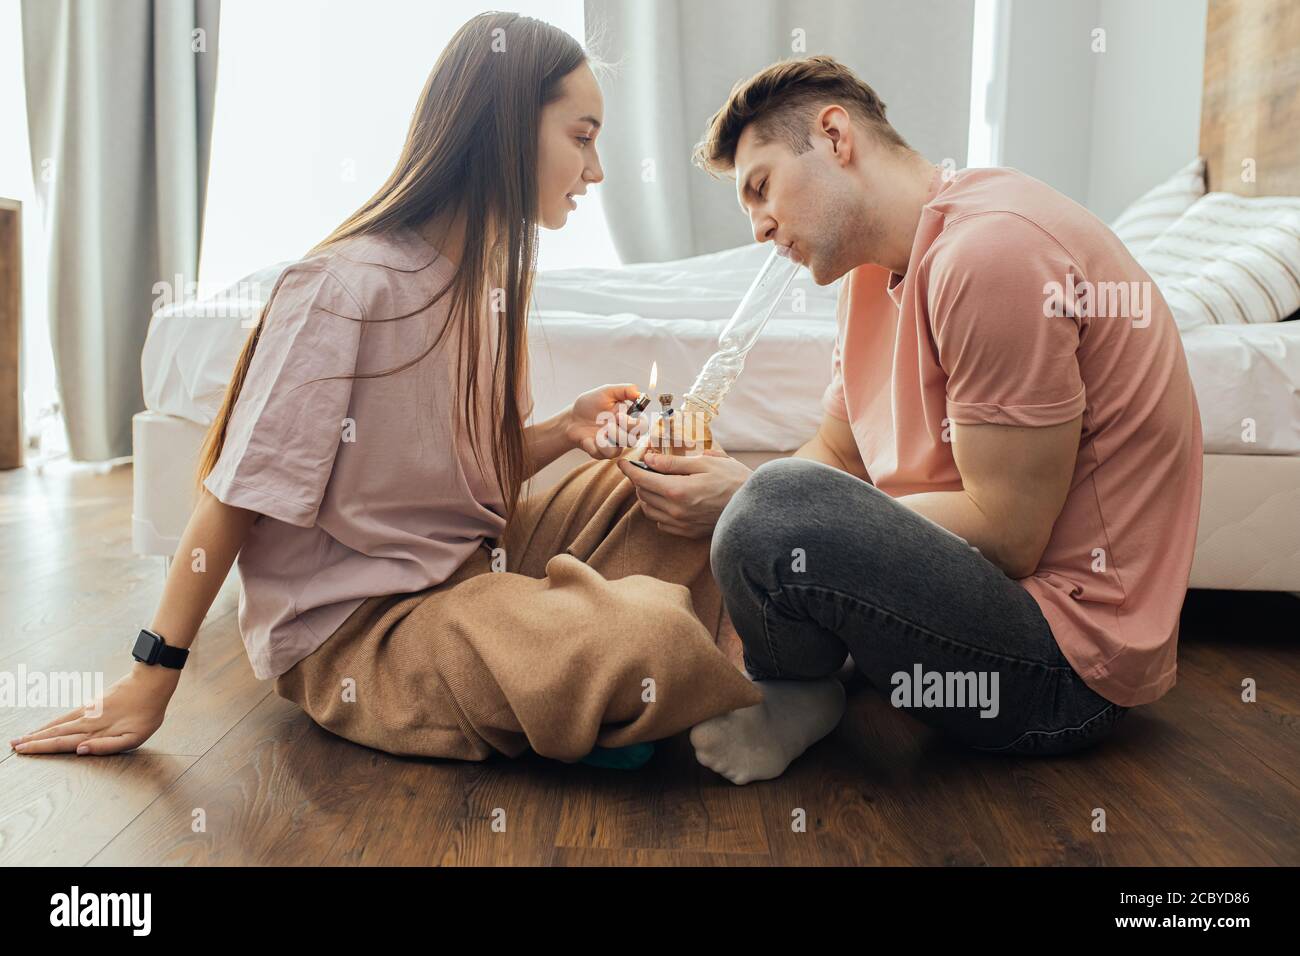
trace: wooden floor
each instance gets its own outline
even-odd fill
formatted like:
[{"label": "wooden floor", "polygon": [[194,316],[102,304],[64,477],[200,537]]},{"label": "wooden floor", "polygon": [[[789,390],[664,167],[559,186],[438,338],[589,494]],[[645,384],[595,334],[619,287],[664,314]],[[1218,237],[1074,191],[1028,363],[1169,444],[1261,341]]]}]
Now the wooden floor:
[{"label": "wooden floor", "polygon": [[[622,865],[993,864],[1299,864],[1300,840],[1300,602],[1287,596],[1192,593],[1185,611],[1178,686],[1160,702],[1131,712],[1111,742],[1083,756],[1033,760],[989,757],[957,750],[864,687],[854,692],[844,723],[778,780],[737,789],[696,764],[684,737],[660,744],[652,763],[638,772],[605,771],[529,758],[468,764],[391,757],[332,737],[251,675],[236,630],[237,587],[229,584],[212,611],[163,728],[137,753],[113,757],[19,756],[0,743],[0,864],[618,864]],[[102,671],[107,684],[127,670],[129,641],[150,616],[162,584],[161,560],[135,558],[130,549],[130,469],[106,473],[38,477],[27,471],[0,473],[0,671]],[[0,707],[1,741],[38,726],[59,711]],[[1257,681],[1258,703],[1240,701],[1242,679]],[[1094,807],[1106,811],[1106,833],[1093,832]],[[806,833],[791,827],[801,810],[807,817]],[[504,810],[505,833],[493,830]]]}]

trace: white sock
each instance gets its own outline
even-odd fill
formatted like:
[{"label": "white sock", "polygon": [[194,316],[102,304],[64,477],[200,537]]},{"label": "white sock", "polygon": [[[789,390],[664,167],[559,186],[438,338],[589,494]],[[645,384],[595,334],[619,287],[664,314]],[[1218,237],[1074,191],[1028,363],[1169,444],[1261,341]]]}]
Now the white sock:
[{"label": "white sock", "polygon": [[830,733],[840,721],[845,705],[845,693],[839,680],[831,677],[817,680],[774,680],[754,682],[764,695],[764,701],[757,705],[727,713],[698,724],[689,733],[698,762],[737,784],[777,777],[813,743]]}]

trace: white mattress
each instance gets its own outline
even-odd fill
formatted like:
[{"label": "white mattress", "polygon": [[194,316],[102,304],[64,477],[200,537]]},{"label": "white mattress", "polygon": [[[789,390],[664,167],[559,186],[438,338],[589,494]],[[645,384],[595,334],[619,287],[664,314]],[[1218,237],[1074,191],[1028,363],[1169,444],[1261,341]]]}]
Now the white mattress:
[{"label": "white mattress", "polygon": [[[1233,454],[1300,455],[1300,320],[1275,323],[1197,327],[1181,334],[1203,424],[1204,450],[1207,454]],[[1253,422],[1254,441],[1249,441],[1248,420]]]},{"label": "white mattress", "polygon": [[[616,269],[566,270],[540,274],[535,291],[536,311],[529,321],[535,416],[543,419],[565,407],[577,393],[604,383],[630,381],[646,388],[651,360],[659,363],[658,391],[681,396],[716,345],[716,336],[767,256],[767,248],[753,245],[676,262],[636,265]],[[1182,335],[1202,417],[1205,453],[1300,455],[1300,322],[1196,328]],[[817,287],[804,271],[793,286],[803,297],[788,297],[751,352],[743,375],[727,399],[714,431],[721,446],[734,451],[789,451],[813,434],[821,417],[820,398],[829,378],[829,361],[835,335],[834,308],[837,286]],[[215,301],[172,305],[154,315],[141,360],[145,402],[151,410],[207,425],[218,407],[236,357],[264,299],[284,263],[251,276],[235,294]],[[1254,442],[1243,441],[1244,419],[1254,420]]]}]

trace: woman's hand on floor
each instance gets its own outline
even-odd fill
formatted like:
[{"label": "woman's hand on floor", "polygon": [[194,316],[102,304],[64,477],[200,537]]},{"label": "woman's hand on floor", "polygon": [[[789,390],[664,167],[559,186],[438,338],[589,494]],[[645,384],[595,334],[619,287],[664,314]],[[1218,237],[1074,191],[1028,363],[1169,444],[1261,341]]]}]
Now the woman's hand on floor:
[{"label": "woman's hand on floor", "polygon": [[19,754],[33,754],[73,752],[80,754],[107,755],[137,748],[156,732],[163,722],[167,705],[179,679],[180,670],[137,664],[133,670],[110,686],[100,699],[56,718],[37,730],[9,742]]},{"label": "woman's hand on floor", "polygon": [[641,391],[633,384],[604,385],[578,396],[570,411],[570,420],[566,427],[566,435],[573,446],[581,449],[596,460],[615,458],[635,441],[644,425],[640,420],[627,419],[625,404],[639,397]]}]

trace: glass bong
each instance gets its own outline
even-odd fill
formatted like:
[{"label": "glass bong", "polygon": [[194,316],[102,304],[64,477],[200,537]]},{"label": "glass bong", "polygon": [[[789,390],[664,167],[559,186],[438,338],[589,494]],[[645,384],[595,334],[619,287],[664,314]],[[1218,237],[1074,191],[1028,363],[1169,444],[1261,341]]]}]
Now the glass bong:
[{"label": "glass bong", "polygon": [[777,246],[772,251],[719,336],[717,350],[707,361],[684,398],[681,411],[677,414],[670,408],[671,396],[663,396],[665,408],[648,439],[641,441],[628,457],[638,464],[645,451],[652,449],[674,455],[698,454],[713,447],[710,422],[718,415],[723,400],[743,369],[747,354],[770,319],[799,269],[801,264],[790,257],[785,247]]}]

